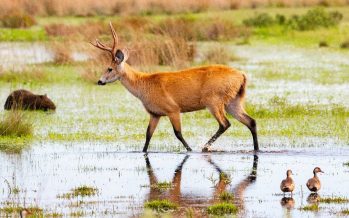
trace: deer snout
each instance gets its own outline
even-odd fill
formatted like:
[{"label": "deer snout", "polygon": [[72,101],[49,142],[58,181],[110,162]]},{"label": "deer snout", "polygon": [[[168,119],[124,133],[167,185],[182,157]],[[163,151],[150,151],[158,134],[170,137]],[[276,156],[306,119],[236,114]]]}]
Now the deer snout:
[{"label": "deer snout", "polygon": [[106,82],[104,82],[100,80],[96,83],[99,85],[106,85]]}]

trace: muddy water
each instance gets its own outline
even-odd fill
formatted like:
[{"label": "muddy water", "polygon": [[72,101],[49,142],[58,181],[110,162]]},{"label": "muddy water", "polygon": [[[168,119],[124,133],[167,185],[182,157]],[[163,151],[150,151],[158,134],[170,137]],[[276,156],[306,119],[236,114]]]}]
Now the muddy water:
[{"label": "muddy water", "polygon": [[[214,153],[210,154],[194,153],[151,153],[147,154],[135,152],[115,152],[107,146],[99,145],[82,150],[77,150],[69,144],[52,144],[49,149],[37,145],[35,149],[26,151],[19,155],[12,155],[0,154],[0,203],[13,202],[22,206],[29,205],[36,205],[44,209],[46,213],[54,212],[68,215],[73,212],[82,211],[86,217],[122,217],[142,214],[144,201],[158,199],[168,199],[180,205],[179,214],[185,214],[185,208],[192,207],[197,215],[206,215],[206,207],[219,201],[218,197],[223,191],[232,192],[235,196],[234,202],[239,205],[240,211],[239,215],[243,217],[327,217],[336,216],[341,209],[349,208],[349,204],[320,204],[320,212],[304,212],[298,208],[308,205],[307,199],[310,193],[305,186],[306,180],[312,176],[312,170],[315,166],[319,166],[326,172],[320,176],[323,186],[319,193],[321,197],[332,196],[349,197],[349,167],[342,165],[349,160],[349,149],[335,149],[318,152],[312,150],[284,151],[254,155],[249,152],[239,151],[232,153]],[[280,193],[279,187],[280,181],[285,177],[286,169],[293,169],[296,188],[293,197],[285,206],[281,202],[283,197]],[[82,198],[63,199],[56,196],[69,192],[72,188],[84,185],[98,187],[98,195]],[[167,190],[159,190],[154,188],[158,182],[172,182],[172,188]],[[11,193],[9,185],[21,189],[18,194]],[[225,180],[219,178],[229,178],[230,183]]]}]

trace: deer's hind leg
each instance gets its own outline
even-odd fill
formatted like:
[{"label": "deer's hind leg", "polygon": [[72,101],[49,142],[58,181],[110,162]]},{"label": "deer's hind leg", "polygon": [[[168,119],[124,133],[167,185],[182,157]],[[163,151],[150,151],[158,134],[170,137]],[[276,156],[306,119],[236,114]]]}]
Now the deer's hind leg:
[{"label": "deer's hind leg", "polygon": [[227,112],[234,116],[234,118],[235,118],[243,124],[248,127],[251,133],[253,138],[254,150],[256,151],[260,150],[259,149],[257,134],[257,128],[256,121],[245,112],[247,111],[245,111],[241,101],[240,98],[236,98],[229,102],[229,103],[226,107]]},{"label": "deer's hind leg", "polygon": [[211,113],[219,123],[219,127],[217,131],[210,139],[205,145],[202,151],[205,152],[209,151],[211,149],[209,149],[212,144],[212,143],[216,141],[218,137],[220,137],[231,125],[227,118],[226,119],[224,105],[210,105],[212,106],[208,106],[208,108]]}]

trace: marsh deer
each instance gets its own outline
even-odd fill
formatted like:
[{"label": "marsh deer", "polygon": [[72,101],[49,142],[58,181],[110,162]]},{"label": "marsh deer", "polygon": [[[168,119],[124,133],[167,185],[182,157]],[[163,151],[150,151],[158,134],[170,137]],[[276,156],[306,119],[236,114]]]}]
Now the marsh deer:
[{"label": "marsh deer", "polygon": [[256,124],[255,120],[246,113],[243,106],[246,87],[246,75],[242,72],[226,66],[216,65],[192,68],[174,72],[144,73],[136,70],[126,63],[129,56],[129,52],[127,48],[118,49],[118,37],[110,21],[110,27],[113,38],[113,46],[111,47],[104,45],[98,39],[91,45],[110,53],[111,57],[111,64],[103,74],[99,80],[97,85],[104,85],[119,80],[125,88],[140,100],[150,115],[150,119],[146,134],[146,139],[143,152],[147,151],[149,143],[161,116],[168,116],[173,127],[175,135],[181,142],[188,151],[192,150],[184,139],[181,133],[181,128],[180,113],[196,111],[207,108],[219,123],[219,129],[209,140],[204,146],[203,151],[208,151],[212,143],[222,134],[228,129],[231,125],[226,116],[226,112],[230,113],[235,118],[249,128],[253,136],[254,150],[259,150],[257,137]]}]

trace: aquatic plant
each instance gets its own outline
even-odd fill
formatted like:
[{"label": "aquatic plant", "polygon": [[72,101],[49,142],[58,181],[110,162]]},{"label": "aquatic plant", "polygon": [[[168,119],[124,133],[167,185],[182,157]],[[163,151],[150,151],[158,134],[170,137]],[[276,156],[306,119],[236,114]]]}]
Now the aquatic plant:
[{"label": "aquatic plant", "polygon": [[236,214],[238,211],[238,207],[235,205],[231,203],[228,203],[225,202],[216,204],[213,205],[208,207],[207,209],[207,213],[209,214],[216,215],[220,216],[228,214]]},{"label": "aquatic plant", "polygon": [[154,210],[158,212],[165,212],[173,210],[176,210],[178,207],[179,206],[175,204],[168,200],[152,200],[154,201],[149,201],[144,204],[144,207],[147,208]]}]

